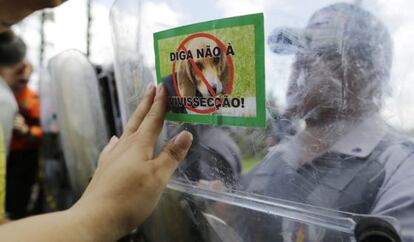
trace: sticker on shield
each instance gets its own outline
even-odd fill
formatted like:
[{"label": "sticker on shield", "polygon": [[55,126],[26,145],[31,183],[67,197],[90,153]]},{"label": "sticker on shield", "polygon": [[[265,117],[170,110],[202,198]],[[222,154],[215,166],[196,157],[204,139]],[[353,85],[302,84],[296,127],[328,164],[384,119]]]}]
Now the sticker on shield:
[{"label": "sticker on shield", "polygon": [[154,40],[156,63],[156,69],[158,84],[163,83],[168,91],[168,111],[166,115],[167,120],[195,123],[218,125],[231,125],[257,127],[265,127],[264,41],[263,14],[248,15],[222,19],[199,23],[154,33]]}]

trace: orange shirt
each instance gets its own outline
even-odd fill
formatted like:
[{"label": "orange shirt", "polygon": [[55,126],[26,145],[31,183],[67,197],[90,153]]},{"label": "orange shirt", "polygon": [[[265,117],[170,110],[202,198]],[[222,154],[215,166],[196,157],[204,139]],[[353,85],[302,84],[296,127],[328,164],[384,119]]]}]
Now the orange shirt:
[{"label": "orange shirt", "polygon": [[24,116],[27,125],[29,126],[30,134],[29,136],[23,136],[15,134],[13,136],[11,144],[11,150],[15,151],[36,148],[39,146],[40,140],[42,136],[42,130],[40,126],[40,103],[38,95],[33,91],[26,86],[21,90],[15,93],[15,95],[18,105],[19,109],[19,113]]}]

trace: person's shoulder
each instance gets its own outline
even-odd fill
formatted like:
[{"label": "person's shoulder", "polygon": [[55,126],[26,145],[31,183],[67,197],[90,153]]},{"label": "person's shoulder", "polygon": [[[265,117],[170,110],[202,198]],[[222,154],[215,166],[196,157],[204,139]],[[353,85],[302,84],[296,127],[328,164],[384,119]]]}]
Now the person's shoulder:
[{"label": "person's shoulder", "polygon": [[31,98],[37,98],[35,99],[39,98],[39,96],[37,92],[33,89],[27,86],[26,88],[25,86],[25,90],[24,90],[27,96]]},{"label": "person's shoulder", "polygon": [[394,130],[390,130],[384,138],[382,142],[382,145],[387,148],[384,150],[391,150],[389,151],[398,150],[404,153],[413,153],[414,151],[414,139],[407,134],[403,133],[404,132]]},{"label": "person's shoulder", "polygon": [[25,87],[25,88],[21,90],[18,96],[16,96],[19,104],[19,108],[22,108],[26,110],[36,110],[40,108],[40,102],[39,97],[36,91],[35,91],[29,87]]},{"label": "person's shoulder", "polygon": [[7,107],[5,106],[10,107],[13,109],[17,109],[17,103],[12,92],[8,86],[4,82],[1,78],[0,80],[0,102],[2,105],[2,109],[4,109]]},{"label": "person's shoulder", "polygon": [[414,140],[407,135],[401,132],[393,130],[387,134],[378,146],[377,149],[379,152],[379,161],[385,165],[386,170],[391,170],[395,171],[402,168],[407,169],[408,167],[412,167],[411,171],[406,171],[414,173]]}]

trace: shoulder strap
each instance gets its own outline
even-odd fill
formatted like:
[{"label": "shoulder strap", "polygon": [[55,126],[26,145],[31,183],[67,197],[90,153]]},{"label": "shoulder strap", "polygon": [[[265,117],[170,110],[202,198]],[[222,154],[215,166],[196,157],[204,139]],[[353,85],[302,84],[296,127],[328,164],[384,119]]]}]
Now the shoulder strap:
[{"label": "shoulder strap", "polygon": [[313,190],[307,197],[307,202],[316,205],[349,212],[362,213],[368,213],[373,203],[377,193],[383,182],[385,177],[384,165],[378,159],[382,152],[384,147],[379,144],[367,158],[361,158],[344,155],[339,155],[340,159],[336,160],[337,166],[332,169],[320,178],[318,183]]}]

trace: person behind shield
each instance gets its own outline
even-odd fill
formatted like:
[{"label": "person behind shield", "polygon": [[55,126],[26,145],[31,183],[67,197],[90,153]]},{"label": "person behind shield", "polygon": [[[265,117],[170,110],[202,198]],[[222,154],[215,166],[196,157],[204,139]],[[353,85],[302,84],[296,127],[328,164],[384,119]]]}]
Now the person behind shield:
[{"label": "person behind shield", "polygon": [[[414,144],[385,124],[380,114],[385,94],[388,90],[392,61],[392,42],[389,32],[382,22],[370,13],[352,4],[341,3],[328,6],[313,14],[302,34],[303,43],[296,54],[292,69],[287,96],[287,109],[284,115],[291,120],[304,123],[304,128],[271,150],[264,160],[243,177],[240,189],[257,194],[332,209],[355,213],[395,217],[401,229],[401,241],[414,241],[413,229],[414,221],[414,191],[411,187],[414,182]],[[317,227],[268,215],[256,216],[248,216],[249,211],[237,213],[230,224],[234,224],[238,231],[249,241],[341,241],[338,235]]]},{"label": "person behind shield", "polygon": [[3,128],[3,140],[5,150],[7,156],[11,140],[15,117],[17,113],[18,109],[11,85],[15,78],[17,70],[21,68],[26,52],[26,47],[22,40],[15,35],[13,31],[9,30],[8,31],[0,32],[0,99],[0,107],[2,111],[0,114],[0,123]]},{"label": "person behind shield", "polygon": [[12,89],[18,104],[19,111],[15,118],[13,134],[9,155],[7,159],[7,182],[6,209],[10,219],[18,219],[26,216],[30,213],[27,209],[31,195],[32,187],[35,183],[37,175],[38,169],[39,148],[42,136],[42,130],[40,126],[40,103],[38,95],[32,89],[27,86],[33,69],[32,65],[27,61],[22,61],[21,65],[17,68],[13,76],[10,77],[9,84]]},{"label": "person behind shield", "polygon": [[1,135],[0,140],[0,177],[0,222],[5,216],[4,209],[6,185],[5,177],[6,171],[6,158],[9,152],[9,148],[13,131],[15,116],[18,110],[16,101],[12,91],[8,84],[13,72],[13,67],[17,65],[24,58],[25,52],[25,47],[20,40],[16,37],[12,31],[6,31],[4,32],[0,32],[0,131]]}]

